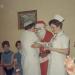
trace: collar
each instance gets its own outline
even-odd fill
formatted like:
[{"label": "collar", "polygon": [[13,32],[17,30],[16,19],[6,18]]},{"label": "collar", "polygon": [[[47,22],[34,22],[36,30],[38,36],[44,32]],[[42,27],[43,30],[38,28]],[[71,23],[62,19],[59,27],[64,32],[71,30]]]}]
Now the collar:
[{"label": "collar", "polygon": [[7,54],[11,52],[10,50],[6,51],[3,53]]},{"label": "collar", "polygon": [[58,32],[60,33],[54,34],[58,36],[59,36],[63,34],[65,32],[63,31]]}]

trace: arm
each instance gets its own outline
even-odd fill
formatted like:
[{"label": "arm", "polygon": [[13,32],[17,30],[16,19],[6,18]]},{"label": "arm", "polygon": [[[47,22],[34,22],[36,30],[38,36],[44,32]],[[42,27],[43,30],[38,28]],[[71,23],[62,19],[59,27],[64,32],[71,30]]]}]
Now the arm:
[{"label": "arm", "polygon": [[[49,50],[51,50],[51,51],[55,51],[63,54],[68,55],[70,54],[70,40],[68,38],[62,38],[60,39],[60,44],[59,44],[56,42],[56,45],[58,47],[59,46],[60,48],[53,48],[49,46]],[[58,44],[58,45],[57,45]],[[60,45],[60,46],[59,45]]]},{"label": "arm", "polygon": [[11,64],[6,64],[2,61],[4,60],[1,60],[1,64],[5,67],[9,67],[10,65]]},{"label": "arm", "polygon": [[38,43],[38,45],[34,44],[34,48],[38,48],[42,46],[46,47],[44,48],[51,50],[49,51],[54,51],[64,54],[68,55],[70,48],[53,48],[49,46],[49,43],[45,43],[41,44],[43,43]]},{"label": "arm", "polygon": [[39,48],[43,46],[41,43],[42,42],[35,42],[30,46],[33,48]]},{"label": "arm", "polygon": [[61,53],[67,55],[68,53],[69,48],[63,48],[65,49],[57,48],[49,48],[50,51],[55,51],[59,53]]}]

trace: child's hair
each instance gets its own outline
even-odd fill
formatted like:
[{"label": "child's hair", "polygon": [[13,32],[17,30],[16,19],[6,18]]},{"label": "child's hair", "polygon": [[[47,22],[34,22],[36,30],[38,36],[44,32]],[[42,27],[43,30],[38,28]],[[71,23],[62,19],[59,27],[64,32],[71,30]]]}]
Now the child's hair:
[{"label": "child's hair", "polygon": [[6,44],[9,48],[10,46],[9,41],[3,41],[2,44],[3,49]]},{"label": "child's hair", "polygon": [[17,47],[19,45],[17,44],[22,42],[19,40],[17,41],[16,42],[15,46]]}]

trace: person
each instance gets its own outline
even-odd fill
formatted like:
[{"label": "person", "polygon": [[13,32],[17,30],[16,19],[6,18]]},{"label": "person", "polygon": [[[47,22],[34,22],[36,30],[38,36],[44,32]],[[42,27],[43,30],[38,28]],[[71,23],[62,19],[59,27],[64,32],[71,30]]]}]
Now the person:
[{"label": "person", "polygon": [[1,66],[1,61],[2,49],[0,47],[0,64]]},{"label": "person", "polygon": [[46,75],[67,75],[67,73],[65,69],[64,64],[65,59],[68,54],[70,46],[69,48],[69,41],[70,41],[68,37],[64,32],[62,29],[64,18],[63,17],[59,15],[55,15],[53,19],[49,21],[49,26],[50,26],[52,31],[54,34],[54,36],[49,44],[49,46],[48,47],[51,52],[50,58],[49,61],[48,70],[48,74]]},{"label": "person", "polygon": [[24,29],[23,32],[21,36],[22,48],[22,61],[21,59],[23,71],[23,75],[41,75],[40,68],[40,63],[39,54],[39,50],[34,48],[32,48],[32,44],[37,41],[39,41],[39,40],[36,35],[35,32],[35,24],[32,20],[28,20],[28,21],[24,23],[24,27],[25,31]]},{"label": "person", "polygon": [[3,66],[4,72],[5,70],[6,75],[13,75],[14,68],[13,67],[14,57],[14,53],[10,50],[10,46],[9,41],[6,40],[2,42],[2,47],[4,51],[1,56],[1,62]]},{"label": "person", "polygon": [[3,52],[2,48],[0,46],[0,75],[4,75],[4,72],[3,67],[1,61],[1,57]]},{"label": "person", "polygon": [[62,28],[64,19],[63,17],[59,15],[55,15],[53,19],[49,21],[49,26],[50,26],[52,31],[54,34],[54,35],[51,40],[50,42],[46,43],[47,42],[41,43],[43,42],[37,42],[38,44],[37,48],[38,47],[43,46],[51,51],[51,54],[49,56],[48,71],[47,75],[67,75],[67,73],[65,69],[64,63],[66,56],[69,54],[70,50],[69,52],[70,48],[69,45],[70,47],[70,42],[69,38],[64,32]]},{"label": "person", "polygon": [[[45,42],[49,42],[53,36],[52,32],[51,32],[46,29],[45,30],[46,24],[43,20],[39,20],[39,22],[38,20],[35,26],[36,31],[36,35],[39,37],[40,41]],[[45,49],[47,48],[41,47],[40,48],[40,63],[41,71],[41,75],[47,75],[48,63],[48,54],[50,53],[49,50]]]},{"label": "person", "polygon": [[23,75],[22,71],[21,58],[21,54],[22,56],[21,52],[22,48],[21,47],[21,41],[19,40],[17,41],[16,42],[15,46],[17,49],[17,51],[14,56],[15,62],[15,74],[18,73],[19,75]]}]

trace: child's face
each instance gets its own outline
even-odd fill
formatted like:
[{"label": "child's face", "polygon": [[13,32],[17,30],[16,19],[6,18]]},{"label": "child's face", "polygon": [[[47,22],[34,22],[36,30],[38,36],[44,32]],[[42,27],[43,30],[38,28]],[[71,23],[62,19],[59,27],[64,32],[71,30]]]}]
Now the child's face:
[{"label": "child's face", "polygon": [[8,45],[4,45],[4,48],[2,48],[6,51],[9,50],[9,46]]},{"label": "child's face", "polygon": [[17,45],[17,49],[21,49],[21,43],[18,43]]}]

